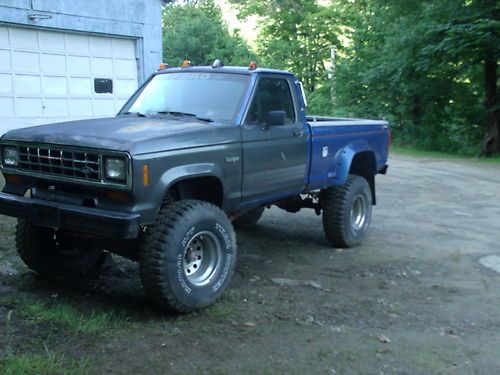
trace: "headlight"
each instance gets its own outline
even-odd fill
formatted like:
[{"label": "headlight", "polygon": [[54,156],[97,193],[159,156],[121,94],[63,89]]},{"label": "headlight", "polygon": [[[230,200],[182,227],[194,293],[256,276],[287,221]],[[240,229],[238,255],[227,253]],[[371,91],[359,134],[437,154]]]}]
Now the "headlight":
[{"label": "headlight", "polygon": [[17,166],[18,164],[19,158],[19,154],[17,148],[9,147],[4,147],[3,150],[3,164],[6,166]]},{"label": "headlight", "polygon": [[105,178],[110,180],[125,181],[126,179],[126,164],[124,159],[120,158],[105,158]]}]

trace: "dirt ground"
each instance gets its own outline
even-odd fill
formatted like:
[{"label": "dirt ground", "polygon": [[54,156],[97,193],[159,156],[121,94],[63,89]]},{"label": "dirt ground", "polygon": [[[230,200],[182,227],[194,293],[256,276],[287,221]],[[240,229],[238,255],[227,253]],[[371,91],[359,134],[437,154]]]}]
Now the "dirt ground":
[{"label": "dirt ground", "polygon": [[[15,255],[13,235],[14,220],[1,217],[0,225],[0,358],[51,354],[62,358],[63,373],[79,372],[94,374],[186,374],[195,372],[205,374],[496,374],[500,370],[500,273],[483,265],[500,259],[500,222],[498,195],[500,184],[500,165],[453,160],[396,156],[391,158],[388,175],[377,177],[378,204],[375,208],[370,232],[361,246],[348,250],[333,249],[325,242],[320,219],[309,209],[293,215],[274,208],[266,211],[261,221],[252,229],[238,232],[239,261],[233,282],[223,298],[211,308],[188,316],[165,314],[147,301],[141,287],[136,265],[117,257],[115,266],[89,279],[66,283],[46,281],[26,269]],[[70,330],[71,324],[53,315],[51,319],[28,304],[39,303],[52,309],[59,304],[69,305],[84,320],[112,312],[116,320],[93,330]],[[86,359],[85,365],[75,368],[66,361],[71,358]]]}]

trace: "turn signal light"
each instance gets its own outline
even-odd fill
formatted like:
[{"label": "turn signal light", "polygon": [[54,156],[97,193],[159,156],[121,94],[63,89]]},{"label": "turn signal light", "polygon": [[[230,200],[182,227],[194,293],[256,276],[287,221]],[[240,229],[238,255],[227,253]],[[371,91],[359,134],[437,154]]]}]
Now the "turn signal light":
[{"label": "turn signal light", "polygon": [[148,187],[150,183],[149,168],[147,164],[143,165],[143,185],[144,187]]},{"label": "turn signal light", "polygon": [[181,66],[183,68],[192,67],[192,62],[189,60],[184,60]]},{"label": "turn signal light", "polygon": [[22,182],[20,177],[12,175],[5,175],[5,177],[6,181],[12,184],[21,184]]}]

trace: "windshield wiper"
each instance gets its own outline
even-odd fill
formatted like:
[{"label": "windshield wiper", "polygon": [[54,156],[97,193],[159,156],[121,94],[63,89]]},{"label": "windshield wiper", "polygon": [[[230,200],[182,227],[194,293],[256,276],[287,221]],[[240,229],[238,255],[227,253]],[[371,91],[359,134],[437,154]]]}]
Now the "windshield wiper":
[{"label": "windshield wiper", "polygon": [[134,115],[140,117],[146,117],[146,115],[140,112],[134,111],[130,112],[129,110],[128,112],[124,112],[123,115]]},{"label": "windshield wiper", "polygon": [[166,114],[176,116],[185,116],[192,117],[198,120],[206,122],[215,122],[215,121],[209,118],[205,118],[197,116],[196,114],[184,112],[174,111],[159,111],[156,113],[161,114]]}]

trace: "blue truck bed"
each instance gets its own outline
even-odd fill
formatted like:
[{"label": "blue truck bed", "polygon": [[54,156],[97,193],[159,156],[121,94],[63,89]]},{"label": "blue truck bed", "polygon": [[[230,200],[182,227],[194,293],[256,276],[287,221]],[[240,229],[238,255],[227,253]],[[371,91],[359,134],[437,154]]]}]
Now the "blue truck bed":
[{"label": "blue truck bed", "polygon": [[311,152],[308,191],[325,188],[330,186],[343,184],[347,177],[354,155],[361,155],[365,152],[375,156],[370,168],[376,173],[384,172],[387,164],[390,135],[389,126],[386,121],[378,120],[354,119],[308,116],[307,120],[311,131]]}]

